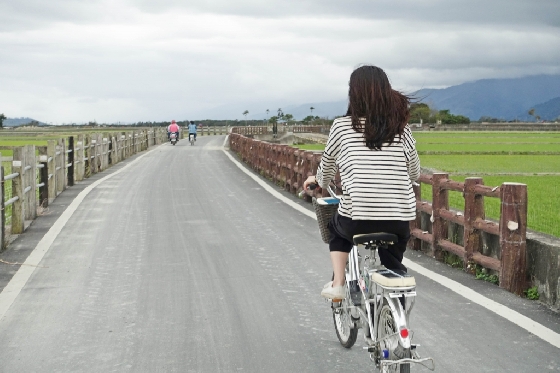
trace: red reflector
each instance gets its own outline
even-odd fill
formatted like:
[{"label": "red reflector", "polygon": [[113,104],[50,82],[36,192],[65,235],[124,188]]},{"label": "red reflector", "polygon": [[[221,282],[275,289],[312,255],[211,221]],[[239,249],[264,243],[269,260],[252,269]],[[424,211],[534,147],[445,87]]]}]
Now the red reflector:
[{"label": "red reflector", "polygon": [[400,332],[401,337],[403,338],[407,338],[409,335],[408,329],[401,329]]}]

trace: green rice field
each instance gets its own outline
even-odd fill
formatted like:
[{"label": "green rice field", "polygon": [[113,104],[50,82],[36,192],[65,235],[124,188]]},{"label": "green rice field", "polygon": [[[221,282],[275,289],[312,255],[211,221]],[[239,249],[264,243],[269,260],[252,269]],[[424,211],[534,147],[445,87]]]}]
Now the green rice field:
[{"label": "green rice field", "polygon": [[[528,225],[530,229],[560,237],[560,132],[440,132],[432,131],[430,132],[414,132],[422,167],[435,171],[448,172],[452,180],[463,181],[467,177],[478,176],[482,177],[485,185],[498,186],[505,182],[515,182],[527,184],[528,190]],[[484,203],[487,218],[499,219],[500,199],[486,197]],[[464,200],[461,193],[449,191],[449,207],[464,210]],[[431,200],[431,185],[422,184],[422,199]],[[297,147],[319,151],[325,147],[319,144],[311,144]]]}]

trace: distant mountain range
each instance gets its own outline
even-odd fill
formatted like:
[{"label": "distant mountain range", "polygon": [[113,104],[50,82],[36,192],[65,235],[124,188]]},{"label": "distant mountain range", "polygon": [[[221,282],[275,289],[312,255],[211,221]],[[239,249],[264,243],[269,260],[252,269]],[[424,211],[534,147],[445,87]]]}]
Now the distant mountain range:
[{"label": "distant mountain range", "polygon": [[[442,89],[422,89],[413,93],[414,97],[438,110],[449,109],[452,114],[466,116],[473,120],[478,120],[483,116],[508,120],[535,121],[535,117],[527,115],[531,107],[542,120],[554,120],[560,116],[560,75],[538,75],[512,79],[487,79],[470,82]],[[347,100],[330,102],[308,103],[301,105],[294,105],[283,107],[283,112],[292,114],[298,120],[302,119],[311,114],[310,107],[314,107],[313,115],[332,118],[346,114]],[[252,119],[266,118],[266,113],[258,113],[248,116]]]},{"label": "distant mountain range", "polygon": [[560,75],[538,75],[512,79],[484,79],[442,89],[422,89],[414,95],[437,110],[449,109],[452,114],[468,116],[471,120],[477,120],[484,116],[510,120],[536,120],[527,114],[531,108],[535,108],[535,115],[539,115],[544,120],[552,120],[560,117]]},{"label": "distant mountain range", "polygon": [[41,126],[46,126],[47,124],[28,117],[23,117],[19,118],[8,118],[3,121],[3,126],[6,127],[11,127],[25,125],[29,124],[33,122],[37,122],[38,124],[36,125]]}]

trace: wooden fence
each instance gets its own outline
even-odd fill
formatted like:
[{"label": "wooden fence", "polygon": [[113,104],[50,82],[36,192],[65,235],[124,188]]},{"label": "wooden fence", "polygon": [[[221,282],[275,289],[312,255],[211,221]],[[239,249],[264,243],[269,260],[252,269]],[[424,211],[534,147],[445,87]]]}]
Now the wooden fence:
[{"label": "wooden fence", "polygon": [[[200,136],[209,135],[224,135],[228,133],[229,131],[229,127],[223,126],[204,126],[206,127],[198,128],[197,131],[197,135],[202,135]],[[182,131],[183,135],[184,136],[188,136],[188,129]]]},{"label": "wooden fence", "polygon": [[[321,153],[310,151],[306,151],[300,150],[288,145],[272,144],[267,142],[246,137],[237,133],[231,133],[229,139],[230,149],[238,153],[242,159],[246,163],[262,175],[270,179],[288,191],[295,194],[301,191],[303,183],[308,175],[314,174],[320,161]],[[313,194],[319,196],[317,191],[308,191],[307,197],[310,199]]]},{"label": "wooden fence", "polygon": [[[121,132],[80,134],[56,140],[48,140],[46,146],[27,145],[13,148],[12,173],[6,176],[4,167],[0,167],[0,200],[2,211],[1,217],[0,248],[5,248],[6,242],[5,234],[7,207],[11,206],[11,234],[21,234],[25,228],[25,222],[36,218],[38,206],[45,207],[50,203],[67,187],[107,168],[149,147],[167,141],[167,134],[164,128]],[[5,196],[10,194],[11,189],[11,198],[5,201]],[[11,188],[8,183],[11,179]]]},{"label": "wooden fence", "polygon": [[[420,240],[429,243],[431,247],[431,254],[441,261],[444,251],[455,254],[462,259],[466,271],[473,272],[472,263],[499,272],[499,283],[501,287],[519,295],[527,288],[526,253],[527,199],[527,188],[526,184],[504,183],[498,187],[484,186],[482,178],[468,177],[463,184],[449,179],[447,173],[436,173],[432,175],[422,175],[418,182],[432,185],[432,204],[421,200],[421,186],[414,187],[417,201],[417,219],[411,222],[411,235],[415,238],[412,243],[414,249],[420,249]],[[484,197],[499,198],[501,202],[500,218],[498,223],[485,220]],[[482,254],[482,232],[499,237],[499,259]],[[465,203],[464,212],[451,211],[449,207],[448,190],[462,192]],[[448,225],[449,221],[463,227],[463,246],[450,241],[448,235]],[[426,231],[421,228],[421,215],[422,211],[430,216],[431,225]]]},{"label": "wooden fence", "polygon": [[[299,133],[329,133],[329,126],[305,126],[293,125],[295,126],[277,125],[277,133],[284,133],[288,132]],[[260,135],[273,134],[273,126],[271,125],[269,126],[256,126],[234,127],[232,129],[232,133],[244,135]]]},{"label": "wooden fence", "polygon": [[[409,244],[413,249],[420,250],[422,240],[430,245],[430,252],[437,260],[442,260],[444,250],[462,258],[466,270],[473,272],[473,263],[488,269],[499,271],[499,286],[519,295],[527,288],[526,243],[527,199],[527,188],[525,184],[505,183],[498,187],[484,186],[481,178],[469,178],[462,183],[448,179],[448,174],[438,173],[431,175],[422,175],[419,182],[430,184],[432,188],[432,203],[421,200],[420,186],[414,187],[417,200],[417,219],[411,222],[411,240]],[[240,135],[234,128],[229,138],[230,149],[239,154],[242,160],[255,170],[293,194],[301,192],[303,181],[310,175],[315,175],[322,153],[299,150],[288,145],[273,144]],[[484,206],[484,197],[501,198],[501,211],[499,224],[485,220]],[[497,257],[482,255],[482,236],[483,232],[500,237]],[[450,211],[449,207],[448,194],[449,189],[463,193],[465,201],[465,212]],[[452,222],[464,227],[463,242],[462,246],[448,240],[448,222]],[[430,214],[429,226],[422,229],[421,213]],[[319,191],[305,191],[304,197],[309,201],[313,195],[319,196]]]}]

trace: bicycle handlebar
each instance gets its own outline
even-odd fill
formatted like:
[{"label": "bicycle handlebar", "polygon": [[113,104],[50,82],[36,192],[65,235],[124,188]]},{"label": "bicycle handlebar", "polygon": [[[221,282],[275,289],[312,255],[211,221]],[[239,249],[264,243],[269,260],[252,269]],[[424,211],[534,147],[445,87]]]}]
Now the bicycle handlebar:
[{"label": "bicycle handlebar", "polygon": [[[334,189],[333,190],[333,186],[336,188],[332,182],[327,186],[327,190],[331,196],[332,197],[338,199],[340,199],[341,198],[337,196]],[[318,183],[312,183],[310,184],[309,184],[307,189],[312,190],[314,190],[319,187]],[[300,199],[304,195],[306,191],[304,190],[302,190],[299,194]]]}]

